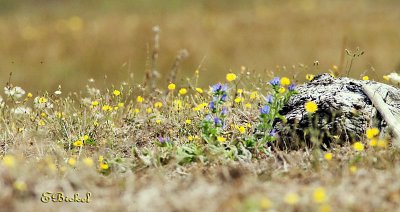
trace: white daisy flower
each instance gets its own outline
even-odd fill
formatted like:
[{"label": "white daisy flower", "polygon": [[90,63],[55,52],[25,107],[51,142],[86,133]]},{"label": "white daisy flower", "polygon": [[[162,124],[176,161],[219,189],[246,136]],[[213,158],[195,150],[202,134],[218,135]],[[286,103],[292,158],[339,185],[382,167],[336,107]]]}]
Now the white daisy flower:
[{"label": "white daisy flower", "polygon": [[4,87],[4,91],[7,96],[9,97],[13,97],[17,99],[21,98],[25,93],[25,92],[22,88],[18,86],[14,87],[6,86],[8,87]]},{"label": "white daisy flower", "polygon": [[392,83],[396,84],[400,84],[400,75],[396,73],[392,73],[387,76],[390,80]]},{"label": "white daisy flower", "polygon": [[12,112],[17,115],[22,115],[29,114],[31,113],[31,109],[28,107],[19,106],[19,107],[12,109]]}]

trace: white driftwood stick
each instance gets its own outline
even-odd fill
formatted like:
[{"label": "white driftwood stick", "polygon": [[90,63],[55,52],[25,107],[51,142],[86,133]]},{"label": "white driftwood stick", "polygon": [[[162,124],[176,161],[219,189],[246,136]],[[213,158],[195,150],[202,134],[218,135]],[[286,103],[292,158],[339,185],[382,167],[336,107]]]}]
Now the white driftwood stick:
[{"label": "white driftwood stick", "polygon": [[377,109],[390,128],[392,129],[395,138],[396,144],[396,145],[400,145],[400,122],[395,118],[385,102],[384,101],[379,93],[374,91],[371,87],[367,85],[363,85],[362,87],[364,92],[369,98],[373,104]]}]

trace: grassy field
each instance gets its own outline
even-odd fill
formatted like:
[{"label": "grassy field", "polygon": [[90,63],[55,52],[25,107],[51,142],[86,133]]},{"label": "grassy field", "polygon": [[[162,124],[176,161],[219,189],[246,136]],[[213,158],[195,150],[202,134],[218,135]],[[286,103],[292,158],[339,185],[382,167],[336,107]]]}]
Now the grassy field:
[{"label": "grassy field", "polygon": [[6,84],[8,73],[13,72],[13,80],[32,92],[55,89],[61,84],[65,90],[74,91],[84,88],[87,79],[94,77],[102,87],[127,79],[132,72],[135,83],[142,82],[153,41],[152,26],[160,25],[160,51],[157,69],[161,75],[160,85],[165,86],[169,83],[165,78],[168,74],[180,49],[187,49],[189,57],[181,63],[179,77],[191,76],[199,66],[206,79],[212,78],[212,82],[204,80],[200,82],[203,86],[215,83],[231,70],[238,71],[242,65],[261,74],[265,71],[274,71],[279,74],[276,65],[290,67],[299,63],[311,66],[315,60],[320,62],[319,70],[303,70],[296,75],[304,75],[308,72],[316,73],[325,71],[334,65],[343,66],[342,56],[345,48],[352,50],[358,47],[365,51],[364,55],[355,62],[351,76],[357,78],[366,71],[372,77],[378,78],[382,75],[396,70],[400,63],[400,58],[397,53],[400,47],[399,36],[400,15],[397,11],[400,5],[398,1],[315,1],[311,0],[293,1],[226,1],[189,1],[177,0],[165,2],[159,1],[135,1],[122,3],[110,3],[106,1],[61,1],[57,3],[43,0],[40,5],[30,1],[15,1],[3,0],[0,12],[0,33],[2,37],[0,44],[1,83]]},{"label": "grassy field", "polygon": [[[390,137],[372,126],[366,131],[363,139],[353,144],[333,145],[331,149],[308,148],[296,150],[270,149],[277,138],[272,126],[286,100],[296,93],[296,85],[313,79],[313,74],[326,73],[342,78],[350,70],[350,76],[357,79],[382,81],[386,83],[388,73],[398,71],[399,55],[400,16],[397,1],[252,1],[157,1],[153,4],[146,1],[119,2],[101,1],[56,1],[21,2],[2,0],[0,10],[0,71],[5,91],[0,94],[0,210],[9,211],[266,211],[393,211],[400,207],[400,149],[392,144]],[[354,59],[350,69],[351,57],[345,54],[345,48],[353,51],[358,47],[366,53]],[[319,106],[310,100],[303,106],[311,117],[318,110]]]}]

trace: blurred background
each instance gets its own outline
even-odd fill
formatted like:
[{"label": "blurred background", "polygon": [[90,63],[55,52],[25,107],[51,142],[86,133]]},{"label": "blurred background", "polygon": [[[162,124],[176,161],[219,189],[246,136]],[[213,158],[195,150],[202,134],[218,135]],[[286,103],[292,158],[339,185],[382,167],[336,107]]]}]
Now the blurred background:
[{"label": "blurred background", "polygon": [[[381,79],[383,74],[399,70],[400,60],[400,1],[366,0],[339,0],[335,1],[299,0],[288,1],[210,0],[195,1],[185,0],[146,0],[124,1],[94,0],[60,0],[56,1],[44,0],[26,1],[0,0],[0,84],[5,85],[12,71],[12,83],[32,92],[43,90],[53,90],[62,85],[63,90],[76,91],[84,87],[90,77],[99,83],[116,84],[133,76],[134,82],[142,82],[151,54],[154,36],[152,29],[157,24],[160,28],[160,47],[157,68],[161,74],[160,87],[167,84],[167,76],[180,49],[187,49],[189,57],[181,63],[178,79],[193,75],[194,71],[200,67],[200,84],[205,86],[223,79],[225,74],[230,71],[239,72],[241,65],[260,73],[269,70],[282,75],[291,76],[291,72],[278,73],[277,65],[291,67],[300,63],[310,66],[310,70],[304,70],[298,76],[303,78],[306,73],[324,72],[336,65],[342,68],[344,48],[353,49],[360,47],[366,54],[356,59],[350,76],[358,77],[366,71],[370,78]],[[317,59],[320,63],[317,71],[313,64]]]}]

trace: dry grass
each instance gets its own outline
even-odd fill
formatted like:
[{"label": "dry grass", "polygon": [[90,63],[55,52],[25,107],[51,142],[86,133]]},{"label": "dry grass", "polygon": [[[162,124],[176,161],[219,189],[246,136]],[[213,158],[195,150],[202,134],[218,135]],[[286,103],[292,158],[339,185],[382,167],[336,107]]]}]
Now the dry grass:
[{"label": "dry grass", "polygon": [[[215,137],[207,137],[207,132],[202,126],[210,109],[193,110],[201,103],[213,100],[212,93],[199,93],[191,88],[187,94],[177,94],[178,89],[166,93],[159,91],[144,95],[144,102],[138,101],[138,86],[121,85],[118,89],[121,93],[115,92],[114,88],[96,90],[91,83],[86,91],[79,94],[60,95],[45,93],[35,98],[26,94],[21,97],[6,98],[2,109],[0,181],[0,202],[5,209],[19,211],[25,209],[51,211],[55,210],[72,211],[84,210],[117,211],[259,211],[267,210],[320,211],[340,211],[391,210],[399,206],[400,186],[397,182],[400,172],[398,147],[385,144],[370,145],[370,139],[363,140],[365,150],[360,151],[348,144],[344,146],[334,146],[327,153],[315,148],[289,152],[258,148],[244,143],[253,138],[253,133],[260,123],[259,117],[259,105],[265,104],[265,99],[254,97],[254,92],[246,87],[257,87],[260,98],[271,92],[270,86],[261,80],[260,75],[242,75],[228,84],[227,110],[229,115],[223,119],[227,126],[219,135],[225,137],[227,141],[213,142]],[[39,200],[44,192],[62,192],[67,195],[92,193],[91,203],[43,203]],[[238,94],[238,88],[243,88],[241,103],[231,104]],[[20,114],[14,110],[19,107],[28,107],[32,110],[26,114]],[[170,140],[171,144],[161,142],[161,138]],[[245,126],[243,134],[236,126]],[[162,102],[162,107],[156,107],[154,102]],[[83,141],[83,146],[77,145],[76,141]],[[326,158],[328,153],[332,153],[332,159]],[[181,101],[181,107],[177,108],[177,101]],[[113,107],[123,102],[124,106]],[[197,75],[192,80],[196,82]]]},{"label": "dry grass", "polygon": [[[173,164],[163,167],[152,168],[143,170],[129,170],[124,173],[114,173],[106,177],[84,167],[80,167],[76,170],[69,169],[63,174],[46,174],[42,169],[38,169],[38,162],[32,161],[17,169],[18,175],[13,175],[2,168],[1,171],[3,180],[1,201],[3,207],[21,210],[27,208],[44,211],[60,210],[73,211],[84,210],[131,211],[157,211],[161,210],[174,211],[260,211],[268,209],[275,210],[326,211],[320,208],[325,206],[333,211],[363,211],[368,210],[389,211],[399,207],[400,187],[398,183],[399,173],[399,149],[391,149],[379,151],[370,150],[363,154],[362,161],[357,164],[357,171],[353,172],[349,170],[349,161],[356,156],[351,148],[344,148],[332,151],[335,159],[326,162],[320,158],[315,158],[304,152],[294,152],[284,155],[288,163],[284,166],[275,156],[251,163],[242,163],[234,162],[203,164],[194,163],[188,166],[178,166]],[[62,191],[68,194],[92,192],[92,202],[88,204],[70,203],[41,203],[39,199],[43,191]],[[15,178],[26,180],[29,190],[22,193],[12,189],[11,181]],[[313,199],[314,190],[319,187],[324,187],[327,197],[326,203],[315,203]],[[285,197],[290,193],[295,193],[299,195],[300,199],[296,205],[290,205],[285,202]],[[125,161],[124,166],[130,166],[131,162]],[[270,201],[270,204],[264,205],[263,201]]]}]

